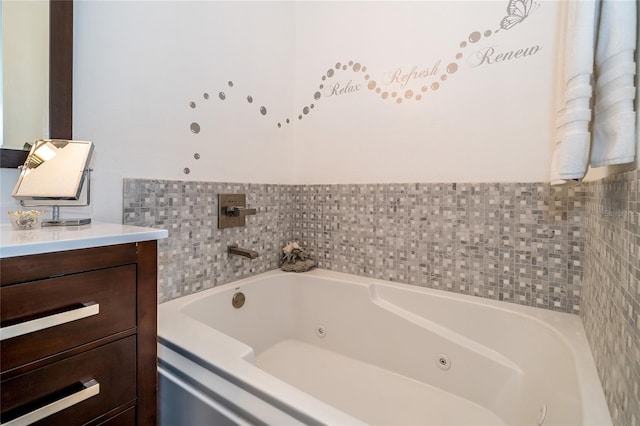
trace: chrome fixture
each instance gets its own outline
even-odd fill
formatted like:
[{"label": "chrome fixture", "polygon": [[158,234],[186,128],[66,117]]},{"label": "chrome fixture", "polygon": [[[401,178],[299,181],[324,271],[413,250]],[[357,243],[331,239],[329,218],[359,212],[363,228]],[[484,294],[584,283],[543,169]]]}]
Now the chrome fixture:
[{"label": "chrome fixture", "polygon": [[249,215],[255,215],[256,213],[256,209],[244,208],[246,207],[231,206],[233,207],[228,207],[224,208],[224,212],[225,212],[227,216],[234,217],[239,217]]},{"label": "chrome fixture", "polygon": [[218,228],[221,229],[233,227],[245,226],[245,217],[249,215],[255,215],[258,211],[254,208],[247,208],[246,203],[246,194],[218,194]]},{"label": "chrome fixture", "polygon": [[241,308],[244,304],[246,299],[245,295],[241,292],[237,292],[233,295],[232,300],[232,306],[237,309]]},{"label": "chrome fixture", "polygon": [[255,259],[259,256],[258,252],[255,251],[242,248],[239,248],[237,244],[233,244],[228,246],[228,251],[227,251],[229,255],[237,255],[249,258],[250,259]]}]

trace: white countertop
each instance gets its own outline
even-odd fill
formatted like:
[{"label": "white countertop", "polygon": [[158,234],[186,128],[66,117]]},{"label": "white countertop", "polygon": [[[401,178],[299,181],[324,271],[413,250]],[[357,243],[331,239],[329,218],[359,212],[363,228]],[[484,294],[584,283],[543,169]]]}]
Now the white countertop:
[{"label": "white countertop", "polygon": [[168,237],[168,230],[157,229],[98,222],[80,226],[48,227],[32,230],[14,230],[11,225],[0,225],[0,258],[5,258],[59,251],[70,250],[151,240],[163,239]]}]

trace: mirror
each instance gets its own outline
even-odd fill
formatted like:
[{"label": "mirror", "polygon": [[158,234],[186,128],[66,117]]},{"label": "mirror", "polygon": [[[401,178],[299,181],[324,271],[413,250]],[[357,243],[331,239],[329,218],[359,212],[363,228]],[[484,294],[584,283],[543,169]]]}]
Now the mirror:
[{"label": "mirror", "polygon": [[[91,223],[91,218],[71,219],[60,219],[60,206],[87,206],[90,202],[90,170],[89,166],[93,149],[93,143],[88,141],[54,140],[37,140],[31,149],[13,191],[12,196],[20,201],[21,206],[53,206],[52,219],[43,221],[41,226],[77,226]],[[83,190],[86,180],[86,201],[78,203]]]},{"label": "mirror", "polygon": [[22,169],[17,183],[12,194],[14,198],[21,200],[41,201],[52,200],[79,200],[93,148],[93,143],[86,141],[52,140],[37,140],[33,146]]},{"label": "mirror", "polygon": [[[51,0],[47,2],[2,2],[2,6],[5,10],[8,3],[48,3],[49,27],[49,55],[46,68],[49,76],[48,81],[48,99],[45,91],[43,96],[48,107],[48,135],[34,134],[30,137],[31,141],[41,137],[71,139],[72,135],[72,72],[73,50],[73,0]],[[28,153],[20,149],[6,149],[8,145],[12,148],[20,148],[24,141],[20,140],[12,144],[8,141],[3,141],[1,152],[0,166],[4,168],[16,168],[24,163]],[[7,97],[6,86],[3,90],[3,97]],[[4,24],[3,26],[3,38],[6,37]],[[6,127],[9,123],[5,120],[2,124]],[[28,30],[32,29],[34,25],[29,25]],[[6,20],[3,10],[2,18]],[[3,65],[7,65],[4,58]],[[5,104],[2,111],[6,109]]]},{"label": "mirror", "polygon": [[2,148],[22,149],[25,143],[31,144],[35,138],[49,137],[48,112],[49,74],[49,4],[44,1],[2,2],[2,49],[3,121]]}]

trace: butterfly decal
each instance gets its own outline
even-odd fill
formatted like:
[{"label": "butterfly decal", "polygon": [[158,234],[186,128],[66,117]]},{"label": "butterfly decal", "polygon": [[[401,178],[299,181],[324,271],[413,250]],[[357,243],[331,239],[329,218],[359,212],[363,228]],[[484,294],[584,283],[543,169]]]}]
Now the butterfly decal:
[{"label": "butterfly decal", "polygon": [[500,24],[501,29],[507,30],[521,22],[531,14],[539,7],[539,3],[535,2],[532,0],[510,0],[507,9],[507,15],[502,20]]}]

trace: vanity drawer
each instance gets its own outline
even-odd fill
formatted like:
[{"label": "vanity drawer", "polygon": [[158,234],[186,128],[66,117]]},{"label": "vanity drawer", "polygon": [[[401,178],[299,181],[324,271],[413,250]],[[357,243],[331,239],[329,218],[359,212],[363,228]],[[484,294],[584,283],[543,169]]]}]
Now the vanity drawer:
[{"label": "vanity drawer", "polygon": [[0,285],[2,286],[43,279],[56,276],[68,275],[111,267],[137,263],[137,253],[138,245],[134,243],[117,245],[39,254],[0,259],[2,273],[0,277]]},{"label": "vanity drawer", "polygon": [[51,414],[34,424],[59,425],[70,426],[83,424],[109,411],[121,406],[129,405],[133,407],[136,399],[136,340],[134,335],[65,359],[2,382],[1,405],[2,415],[1,422],[3,423],[29,413],[33,415],[46,410]]},{"label": "vanity drawer", "polygon": [[97,423],[97,426],[130,426],[136,424],[136,413],[135,408],[131,408],[121,413],[114,417],[112,417],[105,421]]},{"label": "vanity drawer", "polygon": [[2,328],[2,340],[0,344],[0,365],[3,372],[34,361],[127,330],[135,334],[136,322],[136,265],[128,265],[6,286],[0,290],[0,317]]}]

